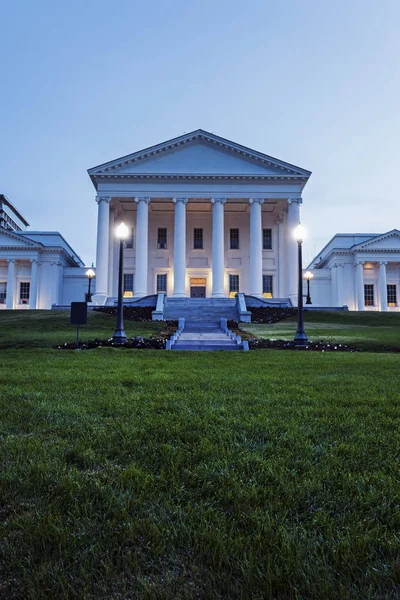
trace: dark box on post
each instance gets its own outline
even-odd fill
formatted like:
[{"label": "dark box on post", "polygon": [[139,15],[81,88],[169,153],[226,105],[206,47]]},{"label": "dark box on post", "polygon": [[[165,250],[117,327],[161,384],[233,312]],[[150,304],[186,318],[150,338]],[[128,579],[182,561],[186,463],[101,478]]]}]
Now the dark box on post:
[{"label": "dark box on post", "polygon": [[83,325],[87,324],[87,302],[71,302],[70,324],[75,325]]}]

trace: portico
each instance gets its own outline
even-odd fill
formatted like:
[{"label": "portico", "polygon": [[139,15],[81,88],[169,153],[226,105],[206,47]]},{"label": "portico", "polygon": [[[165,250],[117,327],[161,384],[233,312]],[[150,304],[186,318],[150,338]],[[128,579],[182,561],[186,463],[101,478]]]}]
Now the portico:
[{"label": "portico", "polygon": [[[240,291],[255,296],[295,298],[297,293],[296,244],[291,232],[300,220],[301,193],[311,173],[203,131],[198,131],[88,170],[97,191],[98,217],[95,303],[103,304],[116,296],[116,243],[113,233],[116,224],[123,220],[133,233],[125,248],[124,267],[125,297],[141,298],[161,291],[176,298],[191,297],[196,286],[203,289],[197,293],[214,298],[226,298]],[[191,280],[204,280],[201,286],[192,285]]]}]

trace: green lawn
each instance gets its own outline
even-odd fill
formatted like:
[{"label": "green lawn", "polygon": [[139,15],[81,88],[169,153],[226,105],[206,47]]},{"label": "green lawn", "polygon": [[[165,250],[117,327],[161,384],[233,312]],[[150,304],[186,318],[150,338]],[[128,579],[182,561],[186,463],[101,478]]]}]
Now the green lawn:
[{"label": "green lawn", "polygon": [[[74,342],[76,338],[76,326],[69,325],[70,317],[69,311],[51,311],[41,310],[35,311],[9,310],[0,312],[0,349],[11,348],[34,348],[54,346],[66,342]],[[112,316],[98,312],[88,311],[88,325],[80,327],[80,337],[82,341],[95,338],[107,339],[113,336],[116,324],[116,318]],[[163,324],[159,322],[133,322],[125,319],[125,329],[127,337],[138,336],[144,336],[148,337],[152,334],[158,332],[163,328]]]},{"label": "green lawn", "polygon": [[[1,517],[1,599],[143,599],[253,599],[278,598],[338,600],[398,598],[400,591],[400,487],[400,418],[398,378],[400,354],[351,353],[330,354],[282,351],[187,353],[101,348],[87,352],[59,351],[42,346],[53,344],[64,315],[20,315],[32,328],[18,329],[19,340],[27,339],[27,347],[0,350]],[[0,326],[4,344],[19,321],[1,313]],[[91,325],[103,337],[110,317],[91,315]],[[67,335],[67,326],[60,333],[63,340]]]},{"label": "green lawn", "polygon": [[[308,338],[313,341],[325,340],[359,347],[363,349],[380,351],[389,350],[400,351],[400,313],[370,313],[348,312],[333,312],[305,311],[305,328]],[[274,339],[293,339],[296,331],[297,317],[292,317],[271,325],[249,324],[241,327],[247,332],[258,337]]]}]

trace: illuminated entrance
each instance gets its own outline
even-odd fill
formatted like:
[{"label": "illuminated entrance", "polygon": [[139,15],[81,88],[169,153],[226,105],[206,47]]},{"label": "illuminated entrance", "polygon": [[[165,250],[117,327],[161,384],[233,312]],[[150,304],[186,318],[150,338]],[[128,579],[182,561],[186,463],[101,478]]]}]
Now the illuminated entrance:
[{"label": "illuminated entrance", "polygon": [[190,297],[193,298],[205,298],[206,296],[206,279],[205,277],[203,278],[190,278]]}]

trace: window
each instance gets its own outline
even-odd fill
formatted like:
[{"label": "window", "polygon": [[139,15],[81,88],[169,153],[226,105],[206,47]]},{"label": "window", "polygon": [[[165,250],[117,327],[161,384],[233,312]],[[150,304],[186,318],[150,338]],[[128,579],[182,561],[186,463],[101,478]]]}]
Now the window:
[{"label": "window", "polygon": [[239,229],[230,229],[230,249],[233,250],[238,250],[239,248]]},{"label": "window", "polygon": [[195,228],[194,231],[194,249],[203,249],[203,229],[199,228]]},{"label": "window", "polygon": [[387,287],[387,303],[389,307],[393,307],[397,306],[397,294],[396,285],[394,284],[388,284]]},{"label": "window", "polygon": [[131,273],[124,273],[123,282],[123,289],[124,293],[123,294],[124,297],[133,297],[133,274]]},{"label": "window", "polygon": [[158,228],[157,243],[157,248],[160,249],[167,249],[167,229],[165,228]]},{"label": "window", "polygon": [[235,297],[235,296],[239,291],[239,275],[233,274],[235,275],[230,274],[229,277],[229,296],[231,297]]},{"label": "window", "polygon": [[262,279],[263,287],[263,296],[267,298],[271,298],[273,297],[272,276],[273,275],[263,275],[263,281]]},{"label": "window", "polygon": [[166,293],[167,291],[167,274],[157,274],[157,293],[163,292]]},{"label": "window", "polygon": [[365,284],[364,287],[364,302],[365,306],[374,306],[374,288],[373,284]]},{"label": "window", "polygon": [[0,282],[0,304],[4,304],[6,300],[7,292],[7,282]]},{"label": "window", "polygon": [[130,236],[127,238],[125,247],[128,249],[133,249],[134,245],[134,230],[132,227],[130,231]]},{"label": "window", "polygon": [[263,229],[263,250],[271,250],[272,248],[272,229],[268,228],[269,229]]},{"label": "window", "polygon": [[20,285],[20,299],[19,303],[22,304],[29,304],[30,290],[30,282],[21,282]]}]

